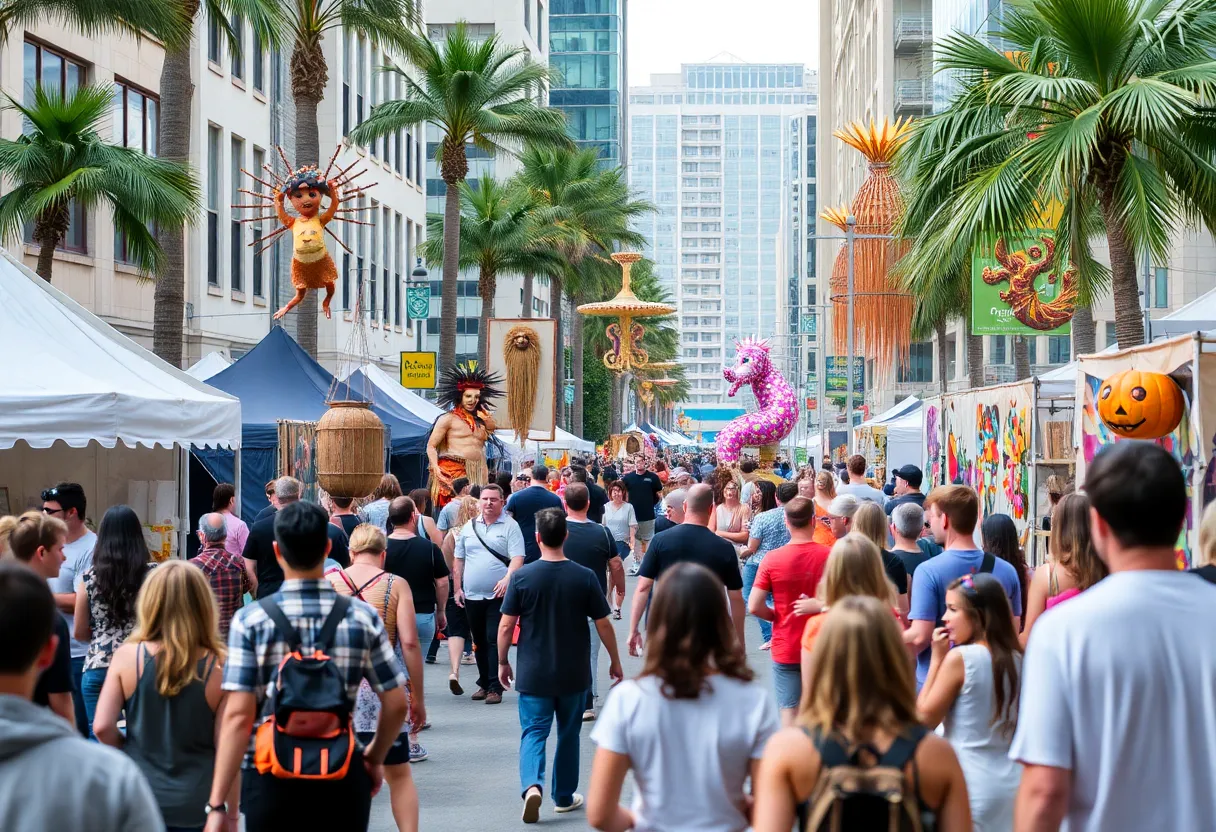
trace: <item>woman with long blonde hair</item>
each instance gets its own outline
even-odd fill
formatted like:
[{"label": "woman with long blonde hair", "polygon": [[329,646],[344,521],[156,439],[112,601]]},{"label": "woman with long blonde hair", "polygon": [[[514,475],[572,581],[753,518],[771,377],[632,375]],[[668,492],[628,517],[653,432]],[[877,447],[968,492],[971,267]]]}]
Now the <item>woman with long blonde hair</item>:
[{"label": "woman with long blonde hair", "polygon": [[[964,776],[951,745],[919,724],[916,707],[915,674],[888,603],[873,597],[851,596],[838,601],[827,615],[812,655],[814,684],[805,688],[796,726],[780,731],[766,746],[754,784],[755,804],[753,818],[754,832],[789,832],[799,814],[809,821],[806,828],[817,829],[825,818],[812,812],[825,804],[819,800],[826,784],[824,757],[849,759],[852,749],[869,747],[875,754],[896,756],[883,762],[903,769],[903,803],[879,807],[882,826],[860,825],[846,813],[843,829],[887,828],[887,813],[899,811],[921,822],[928,816],[934,818],[938,832],[963,832],[972,828]],[[877,762],[872,753],[861,753],[859,762],[872,765]],[[872,580],[876,569],[868,569]]]},{"label": "woman with long blonde hair", "polygon": [[1097,554],[1090,535],[1090,500],[1083,492],[1073,492],[1063,496],[1057,504],[1052,515],[1052,530],[1049,544],[1050,562],[1035,571],[1028,591],[1024,626],[1019,638],[1023,649],[1028,642],[1031,630],[1040,615],[1048,609],[1078,594],[1109,575],[1107,567]]},{"label": "woman with long blonde hair", "polygon": [[[200,569],[182,560],[170,560],[149,573],[137,596],[135,626],[125,643],[115,651],[99,698],[93,729],[99,741],[123,750],[135,761],[148,780],[168,827],[201,828],[206,820],[204,806],[208,803],[216,752],[217,729],[221,724],[226,695],[221,689],[225,651],[218,632],[218,609],[208,580]],[[228,796],[230,828],[236,829],[239,778]],[[126,736],[118,728],[119,716],[126,710]]]},{"label": "woman with long blonde hair", "polygon": [[853,516],[852,529],[866,537],[873,542],[879,551],[886,576],[895,588],[896,596],[896,605],[902,616],[906,616],[908,609],[908,575],[902,560],[887,548],[888,534],[890,519],[877,503],[867,500],[862,502]]},{"label": "woman with long blonde hair", "polygon": [[460,501],[456,519],[446,533],[441,549],[449,571],[449,592],[445,610],[447,626],[446,631],[450,665],[449,690],[456,696],[464,695],[459,679],[460,664],[472,665],[476,662],[471,653],[464,653],[466,643],[472,645],[464,608],[455,603],[454,585],[450,576],[454,563],[455,542],[461,531],[468,522],[479,514],[479,500],[471,496],[464,496]]},{"label": "woman with long blonde hair", "polygon": [[830,507],[836,496],[836,480],[831,471],[821,470],[814,478],[814,491],[813,500],[815,508],[814,531],[813,542],[832,547],[836,540],[829,525]]}]

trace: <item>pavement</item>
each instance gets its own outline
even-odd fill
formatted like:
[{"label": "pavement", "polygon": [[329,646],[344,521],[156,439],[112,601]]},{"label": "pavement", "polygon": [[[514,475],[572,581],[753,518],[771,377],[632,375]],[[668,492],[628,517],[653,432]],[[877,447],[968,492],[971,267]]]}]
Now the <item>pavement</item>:
[{"label": "pavement", "polygon": [[[420,800],[420,831],[489,832],[529,828],[588,830],[585,812],[555,815],[546,782],[540,822],[532,826],[521,823],[522,802],[518,773],[519,726],[516,693],[508,690],[501,705],[487,705],[469,700],[475,689],[476,667],[461,666],[461,681],[466,695],[457,698],[448,689],[447,645],[440,645],[437,664],[423,666],[428,718],[434,727],[422,732],[419,739],[429,752],[429,760],[411,765]],[[629,657],[626,646],[630,602],[637,578],[629,577],[622,620],[614,624],[626,679],[637,675],[641,669],[641,659]],[[750,662],[762,684],[770,685],[770,654],[759,650],[760,638],[757,622],[749,617],[745,628]],[[373,801],[369,830],[375,832],[395,831],[386,785]],[[595,748],[589,737],[594,723],[587,722],[582,729],[579,793],[586,794]],[[601,648],[599,678],[601,701],[610,686],[608,652]],[[621,801],[627,805],[633,800],[632,774],[626,780]],[[551,736],[547,749],[548,770],[545,777],[550,778],[554,743]]]}]

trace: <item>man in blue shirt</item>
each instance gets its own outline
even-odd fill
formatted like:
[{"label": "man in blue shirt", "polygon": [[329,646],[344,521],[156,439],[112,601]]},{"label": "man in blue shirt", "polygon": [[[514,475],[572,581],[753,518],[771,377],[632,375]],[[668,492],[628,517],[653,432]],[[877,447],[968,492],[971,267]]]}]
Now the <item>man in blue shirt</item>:
[{"label": "man in blue shirt", "polygon": [[537,512],[546,508],[563,508],[562,500],[547,487],[547,479],[550,471],[545,465],[537,464],[530,469],[531,482],[528,486],[511,495],[506,504],[506,510],[519,525],[525,547],[525,563],[530,563],[540,558],[541,552],[536,540],[535,531],[535,517]]},{"label": "man in blue shirt", "polygon": [[1019,629],[1021,614],[1020,577],[1014,567],[1005,561],[985,554],[975,543],[973,535],[979,518],[979,501],[977,493],[969,487],[960,485],[935,487],[925,500],[925,512],[936,541],[946,547],[941,554],[926,561],[917,567],[912,589],[909,614],[910,626],[904,633],[904,641],[914,647],[918,654],[917,669],[918,689],[925,681],[931,656],[930,647],[934,628],[939,626],[946,608],[945,597],[948,586],[958,577],[988,570],[1002,584],[1009,599],[1015,620],[1014,625],[1015,632]]}]

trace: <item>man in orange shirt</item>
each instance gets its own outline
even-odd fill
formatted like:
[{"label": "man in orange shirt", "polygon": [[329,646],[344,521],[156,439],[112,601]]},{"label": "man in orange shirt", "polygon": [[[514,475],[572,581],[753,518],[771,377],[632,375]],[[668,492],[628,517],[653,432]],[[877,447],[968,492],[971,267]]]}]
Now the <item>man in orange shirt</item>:
[{"label": "man in orange shirt", "polygon": [[[774,684],[783,724],[791,725],[801,697],[801,637],[806,618],[793,612],[793,604],[800,599],[813,597],[824,572],[830,549],[813,541],[815,512],[813,500],[796,496],[785,505],[785,522],[790,534],[790,543],[768,553],[759,568],[748,602],[749,610],[754,616],[773,622],[771,650]],[[771,591],[774,607],[769,608],[765,600]]]}]

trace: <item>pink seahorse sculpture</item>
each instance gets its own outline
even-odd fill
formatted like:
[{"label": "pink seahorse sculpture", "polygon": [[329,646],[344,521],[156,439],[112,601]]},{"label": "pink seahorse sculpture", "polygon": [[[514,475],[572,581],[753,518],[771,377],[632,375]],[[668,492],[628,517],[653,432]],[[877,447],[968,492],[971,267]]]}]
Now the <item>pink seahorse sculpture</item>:
[{"label": "pink seahorse sculpture", "polygon": [[718,463],[731,465],[736,464],[744,447],[756,447],[778,443],[790,433],[798,419],[799,410],[794,391],[770,361],[768,341],[749,337],[740,342],[736,340],[737,364],[732,368],[724,368],[723,377],[732,384],[727,394],[732,397],[743,384],[750,384],[760,409],[733,419],[717,435],[715,443]]}]

